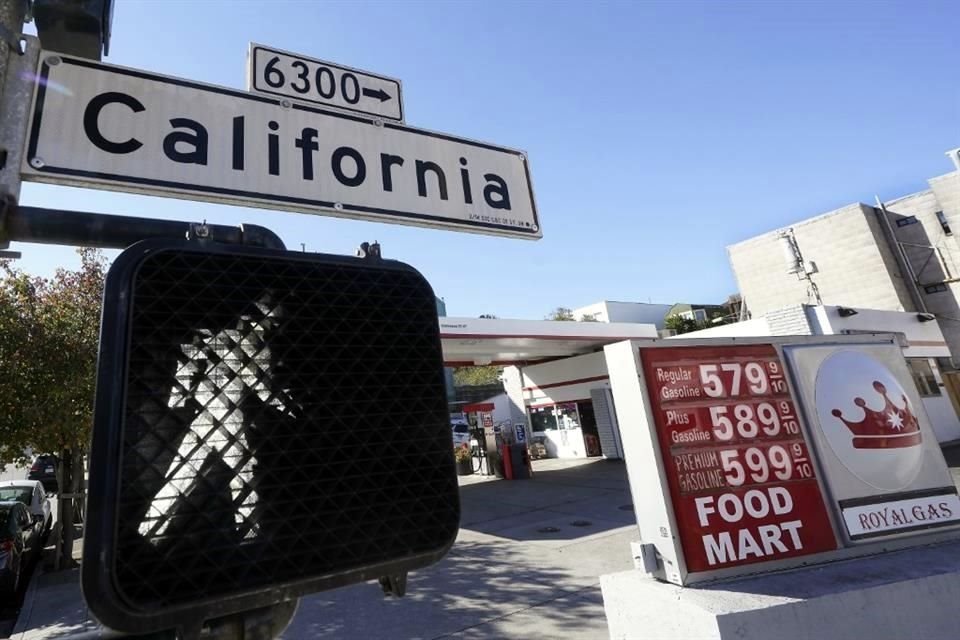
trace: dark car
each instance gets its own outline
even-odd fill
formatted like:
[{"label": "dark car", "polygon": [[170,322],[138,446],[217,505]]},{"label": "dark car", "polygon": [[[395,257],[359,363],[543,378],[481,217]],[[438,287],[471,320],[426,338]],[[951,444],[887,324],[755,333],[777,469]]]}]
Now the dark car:
[{"label": "dark car", "polygon": [[58,493],[57,472],[59,465],[59,460],[56,455],[48,454],[42,454],[35,458],[30,468],[27,479],[32,480],[37,480],[41,482],[46,492],[51,493]]},{"label": "dark car", "polygon": [[32,555],[39,551],[42,524],[32,518],[26,506],[19,502],[0,502],[0,603],[9,604],[13,602],[16,592],[20,585],[21,575]]}]

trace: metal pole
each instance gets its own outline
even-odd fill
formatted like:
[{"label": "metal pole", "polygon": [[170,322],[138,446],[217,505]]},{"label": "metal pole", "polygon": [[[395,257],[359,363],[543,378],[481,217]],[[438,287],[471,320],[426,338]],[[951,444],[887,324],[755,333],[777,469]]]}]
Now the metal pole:
[{"label": "metal pole", "polygon": [[286,248],[279,236],[267,228],[257,225],[242,225],[236,226],[214,225],[77,211],[51,209],[36,207],[14,206],[7,209],[5,215],[0,211],[0,240],[37,243],[123,249],[141,240],[149,238],[173,238],[202,237],[218,243],[249,245],[282,250]]},{"label": "metal pole", "polygon": [[29,66],[31,58],[35,64],[40,49],[37,43],[26,51],[21,47],[23,25],[29,8],[28,0],[0,0],[0,196],[6,200],[18,200],[20,190],[20,157],[22,153],[26,126],[26,115],[32,90],[32,81],[24,77],[22,71]]},{"label": "metal pole", "polygon": [[927,313],[927,307],[919,289],[917,277],[903,247],[898,241],[888,218],[888,211],[879,196],[875,196],[877,205],[874,209],[875,214],[880,220],[884,235],[905,277],[903,279],[908,289],[908,293],[918,312]]}]

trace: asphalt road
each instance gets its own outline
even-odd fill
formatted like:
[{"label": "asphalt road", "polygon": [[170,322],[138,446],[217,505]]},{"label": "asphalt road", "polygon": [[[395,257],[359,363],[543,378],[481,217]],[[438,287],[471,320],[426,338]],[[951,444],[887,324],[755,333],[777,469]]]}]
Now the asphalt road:
[{"label": "asphalt road", "polygon": [[[16,595],[15,602],[11,603],[4,602],[0,603],[0,639],[8,638],[12,632],[28,585],[42,554],[37,554],[28,564],[21,579],[21,585]],[[0,470],[0,481],[19,480],[26,478],[29,467],[17,467],[10,464]],[[50,497],[51,509],[54,519],[56,519],[57,501],[55,497]]]}]

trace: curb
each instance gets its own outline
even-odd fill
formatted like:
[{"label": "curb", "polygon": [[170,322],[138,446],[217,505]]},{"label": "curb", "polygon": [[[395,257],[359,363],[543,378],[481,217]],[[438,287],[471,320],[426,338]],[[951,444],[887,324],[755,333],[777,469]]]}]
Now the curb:
[{"label": "curb", "polygon": [[28,587],[13,630],[9,640],[22,640],[25,633],[30,630],[28,626],[28,621],[32,615],[35,604],[38,579],[45,573],[42,562],[38,562],[37,568],[35,568]]}]

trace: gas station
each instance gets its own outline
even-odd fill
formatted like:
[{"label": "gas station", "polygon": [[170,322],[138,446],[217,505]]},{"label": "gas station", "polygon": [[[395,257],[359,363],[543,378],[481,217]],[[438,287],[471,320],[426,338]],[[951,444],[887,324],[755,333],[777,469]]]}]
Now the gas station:
[{"label": "gas station", "polygon": [[[654,325],[441,318],[444,357],[446,364],[500,364],[514,422],[547,446],[550,457],[602,457],[625,460],[639,539],[631,545],[634,570],[600,576],[610,638],[657,637],[752,638],[848,637],[950,637],[952,602],[960,591],[960,497],[939,445],[956,434],[956,413],[940,411],[951,402],[944,394],[922,396],[907,360],[939,357],[946,347],[932,328],[906,313],[863,311],[885,334],[853,329],[801,336],[767,336],[756,321],[721,328],[727,335],[658,340]],[[826,327],[833,308],[817,307],[810,312]]]}]

